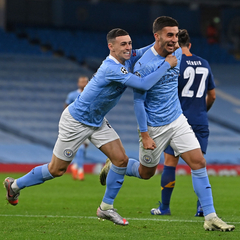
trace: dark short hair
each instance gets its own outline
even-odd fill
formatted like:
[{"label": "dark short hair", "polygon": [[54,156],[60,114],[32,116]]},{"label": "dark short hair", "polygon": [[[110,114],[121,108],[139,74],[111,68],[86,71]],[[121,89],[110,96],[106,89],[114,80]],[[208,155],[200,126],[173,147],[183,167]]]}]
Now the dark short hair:
[{"label": "dark short hair", "polygon": [[154,22],[153,23],[153,33],[155,33],[161,30],[165,27],[170,27],[168,26],[172,27],[177,26],[177,27],[179,26],[178,22],[174,19],[170,17],[166,16],[163,16],[156,18]]},{"label": "dark short hair", "polygon": [[124,30],[119,28],[115,28],[108,32],[107,37],[107,42],[110,43],[108,42],[114,39],[119,36],[125,36],[130,34],[128,32]]},{"label": "dark short hair", "polygon": [[190,42],[190,38],[188,33],[186,29],[183,29],[179,30],[178,38],[178,42],[180,47],[189,47]]}]

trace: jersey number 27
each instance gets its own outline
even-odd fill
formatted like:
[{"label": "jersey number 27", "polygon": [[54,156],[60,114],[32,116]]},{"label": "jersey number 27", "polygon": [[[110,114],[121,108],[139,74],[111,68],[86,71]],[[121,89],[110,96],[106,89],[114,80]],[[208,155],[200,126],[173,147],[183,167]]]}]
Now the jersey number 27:
[{"label": "jersey number 27", "polygon": [[190,89],[194,81],[195,77],[196,74],[200,74],[202,75],[201,79],[197,92],[196,96],[197,98],[201,98],[203,96],[205,89],[205,82],[207,78],[209,71],[207,68],[203,67],[197,67],[195,70],[194,68],[189,66],[189,67],[186,68],[183,74],[184,79],[189,79],[182,91],[182,97],[193,97],[194,95],[194,91]]}]

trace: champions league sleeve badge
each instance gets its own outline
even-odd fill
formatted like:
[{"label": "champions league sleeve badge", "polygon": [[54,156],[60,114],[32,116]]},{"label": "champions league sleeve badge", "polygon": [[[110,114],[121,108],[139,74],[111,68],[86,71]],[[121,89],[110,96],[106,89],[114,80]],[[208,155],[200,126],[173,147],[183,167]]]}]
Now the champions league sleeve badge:
[{"label": "champions league sleeve badge", "polygon": [[122,67],[121,66],[121,71],[123,74],[127,74],[128,72],[126,68]]},{"label": "champions league sleeve badge", "polygon": [[135,72],[134,74],[139,77],[141,77],[141,74],[139,72]]}]

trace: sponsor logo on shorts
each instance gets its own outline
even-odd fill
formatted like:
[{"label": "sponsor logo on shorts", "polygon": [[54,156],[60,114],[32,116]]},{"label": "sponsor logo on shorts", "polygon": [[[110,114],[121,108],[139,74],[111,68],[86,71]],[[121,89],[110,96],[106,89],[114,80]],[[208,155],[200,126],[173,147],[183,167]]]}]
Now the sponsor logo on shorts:
[{"label": "sponsor logo on shorts", "polygon": [[69,149],[65,149],[64,151],[64,155],[69,158],[72,157],[73,153],[73,151]]},{"label": "sponsor logo on shorts", "polygon": [[152,161],[151,157],[147,155],[145,155],[144,154],[143,159],[146,163],[151,163]]}]

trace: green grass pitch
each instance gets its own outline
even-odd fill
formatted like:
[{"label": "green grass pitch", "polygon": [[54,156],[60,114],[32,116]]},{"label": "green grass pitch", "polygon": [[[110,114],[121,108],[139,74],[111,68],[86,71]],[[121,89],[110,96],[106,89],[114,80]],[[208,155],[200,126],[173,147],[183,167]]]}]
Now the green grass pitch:
[{"label": "green grass pitch", "polygon": [[[172,196],[171,207],[172,216],[151,216],[150,209],[157,206],[157,204],[160,199],[160,175],[155,176],[149,180],[142,180],[131,177],[125,177],[125,181],[114,203],[114,207],[118,209],[119,214],[128,219],[129,225],[124,227],[116,225],[109,221],[99,221],[96,215],[96,211],[102,199],[105,189],[99,182],[98,175],[86,175],[85,181],[81,182],[72,180],[70,174],[65,174],[64,176],[48,181],[41,185],[27,188],[21,191],[18,206],[10,206],[5,199],[5,189],[1,186],[0,191],[0,240],[21,239],[27,240],[46,239],[62,239],[66,240],[71,239],[95,240],[115,239],[139,240],[170,239],[212,239],[210,240],[219,239],[240,239],[240,177],[210,177],[212,188],[215,206],[218,216],[229,223],[234,224],[236,228],[233,232],[205,231],[203,227],[204,218],[194,217],[197,198],[194,193],[190,176],[177,176],[175,189]],[[18,174],[2,174],[0,176],[3,182],[5,177],[10,176],[16,178],[22,176]]]}]

